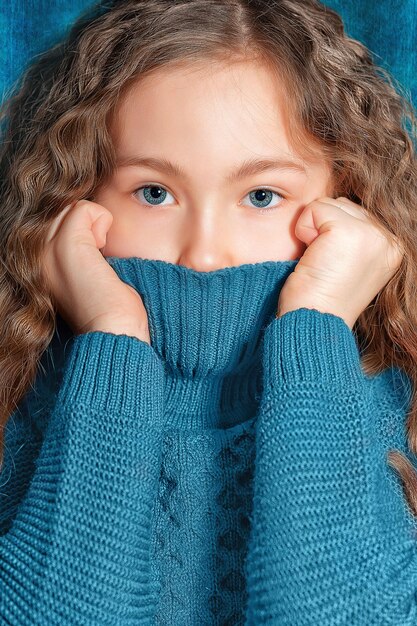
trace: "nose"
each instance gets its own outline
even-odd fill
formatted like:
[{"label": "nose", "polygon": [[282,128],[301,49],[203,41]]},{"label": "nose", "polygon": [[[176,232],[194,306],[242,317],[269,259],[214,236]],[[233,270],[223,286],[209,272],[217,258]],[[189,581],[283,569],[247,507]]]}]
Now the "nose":
[{"label": "nose", "polygon": [[210,205],[203,207],[192,207],[185,215],[178,260],[178,264],[184,265],[197,271],[206,272],[239,264],[234,247],[234,227],[231,213],[227,211],[225,207]]}]

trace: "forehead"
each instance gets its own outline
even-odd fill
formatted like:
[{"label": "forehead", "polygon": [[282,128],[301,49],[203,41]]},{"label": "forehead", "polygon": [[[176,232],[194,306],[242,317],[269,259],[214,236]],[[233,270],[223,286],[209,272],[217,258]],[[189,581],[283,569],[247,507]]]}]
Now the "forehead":
[{"label": "forehead", "polygon": [[183,63],[177,62],[154,70],[136,79],[121,96],[112,119],[111,132],[119,152],[133,149],[135,144],[150,133],[160,138],[162,133],[167,131],[188,141],[199,140],[206,146],[208,142],[216,142],[216,150],[223,143],[232,141],[232,137],[239,137],[241,143],[256,150],[262,147],[287,156],[297,157],[307,164],[315,164],[323,159],[320,150],[302,151],[304,143],[297,148],[291,143],[288,131],[289,114],[288,105],[290,101],[284,81],[268,65],[257,60],[242,60],[231,62],[216,60]]},{"label": "forehead", "polygon": [[282,86],[277,82],[269,68],[254,61],[244,61],[226,62],[218,60],[207,62],[201,61],[193,63],[173,63],[163,67],[157,68],[133,81],[124,91],[118,101],[112,121],[119,131],[123,130],[123,120],[139,117],[145,110],[150,116],[162,112],[159,103],[163,100],[166,113],[177,103],[190,109],[189,103],[194,106],[195,118],[201,110],[201,106],[205,101],[218,112],[229,107],[241,118],[245,114],[276,122],[282,122],[283,112]]}]

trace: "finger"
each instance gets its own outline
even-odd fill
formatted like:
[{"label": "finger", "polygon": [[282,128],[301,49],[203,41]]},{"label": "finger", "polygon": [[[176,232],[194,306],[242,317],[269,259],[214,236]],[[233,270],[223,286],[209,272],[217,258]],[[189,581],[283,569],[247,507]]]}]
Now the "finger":
[{"label": "finger", "polygon": [[303,210],[298,217],[295,226],[294,233],[297,238],[308,246],[318,237],[319,233],[314,222],[311,204],[310,202]]},{"label": "finger", "polygon": [[99,217],[92,223],[91,229],[94,235],[98,248],[101,249],[106,245],[108,231],[113,221],[113,217],[111,213],[107,212],[99,215]]},{"label": "finger", "polygon": [[74,209],[71,213],[71,207],[66,207],[56,219],[57,221],[53,228],[55,237],[59,231],[64,236],[68,233],[79,241],[89,244],[93,242],[96,247],[97,241],[100,246],[105,244],[105,236],[111,225],[113,218],[111,212],[101,205],[93,202],[83,199],[74,203]]},{"label": "finger", "polygon": [[339,197],[335,199],[334,198],[326,197],[327,198],[320,199],[320,201],[330,205],[337,208],[362,221],[367,221],[367,215],[364,208],[362,206],[355,203],[344,197]]},{"label": "finger", "polygon": [[378,233],[379,236],[387,240],[393,248],[394,264],[397,263],[397,259],[399,259],[398,263],[400,263],[405,253],[404,247],[399,239],[379,222],[376,216],[369,214],[363,206],[354,203],[348,199],[343,197],[338,197],[336,199],[341,208],[346,211],[365,221],[373,227],[374,231]]},{"label": "finger", "polygon": [[364,220],[373,227],[373,232],[377,233],[379,237],[388,242],[389,246],[387,257],[388,261],[387,262],[388,267],[395,269],[399,267],[405,255],[405,249],[400,239],[383,226],[374,215],[369,215],[362,206],[354,203],[348,199],[343,197],[338,197],[336,199],[341,209],[354,214],[360,218],[359,212],[362,215]]},{"label": "finger", "polygon": [[68,205],[52,220],[51,225],[46,238],[46,243],[48,243],[54,238],[66,216],[71,209],[75,203],[70,203],[72,204]]},{"label": "finger", "polygon": [[338,226],[347,230],[352,226],[352,214],[334,205],[334,199],[325,198],[309,203],[301,213],[295,226],[295,236],[309,246],[320,234],[329,230],[333,227]]}]

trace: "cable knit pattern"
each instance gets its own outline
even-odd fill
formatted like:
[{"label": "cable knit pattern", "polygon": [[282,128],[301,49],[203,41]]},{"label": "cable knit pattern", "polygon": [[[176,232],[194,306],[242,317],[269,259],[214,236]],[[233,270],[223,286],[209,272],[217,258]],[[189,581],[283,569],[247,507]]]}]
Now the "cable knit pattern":
[{"label": "cable knit pattern", "polygon": [[417,524],[407,507],[398,478],[386,463],[386,451],[395,447],[416,462],[407,445],[405,426],[412,385],[403,371],[392,367],[371,378],[364,375],[354,334],[340,317],[305,308],[275,318],[280,289],[299,260],[247,264],[204,273],[159,260],[107,257],[117,275],[141,294],[149,316],[151,345],[131,336],[97,332],[74,336],[59,315],[55,337],[43,356],[36,382],[6,425],[5,465],[0,475],[0,624],[16,626],[92,625],[237,626],[382,626],[417,625]]},{"label": "cable knit pattern", "polygon": [[[248,508],[252,499],[252,482],[254,424],[253,420],[222,433],[211,432],[195,437],[183,437],[176,431],[165,438],[165,453],[162,465],[157,510],[154,554],[159,554],[162,592],[155,623],[167,625],[174,624],[240,624],[244,622],[245,588],[243,569],[249,529]],[[191,572],[188,577],[183,572]]]}]

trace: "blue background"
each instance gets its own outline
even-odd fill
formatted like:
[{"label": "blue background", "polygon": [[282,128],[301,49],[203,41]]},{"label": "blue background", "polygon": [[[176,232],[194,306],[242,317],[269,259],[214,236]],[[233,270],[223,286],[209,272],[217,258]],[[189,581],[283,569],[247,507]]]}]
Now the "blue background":
[{"label": "blue background", "polygon": [[[417,107],[417,0],[327,0],[324,4],[335,9],[342,16],[347,34],[359,40],[371,50],[377,63],[389,70],[404,88],[409,98]],[[2,101],[7,95],[7,91],[33,57],[53,45],[63,36],[74,19],[94,2],[82,0],[12,0],[0,4],[0,26],[3,44],[0,50],[1,61],[0,88]]]}]

